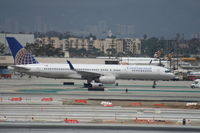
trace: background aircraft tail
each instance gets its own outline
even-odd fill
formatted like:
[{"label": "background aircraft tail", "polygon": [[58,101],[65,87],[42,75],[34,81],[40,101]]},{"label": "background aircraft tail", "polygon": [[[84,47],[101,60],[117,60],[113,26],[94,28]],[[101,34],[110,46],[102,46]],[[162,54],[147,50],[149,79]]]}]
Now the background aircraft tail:
[{"label": "background aircraft tail", "polygon": [[21,64],[36,64],[39,62],[31,55],[32,54],[28,52],[14,37],[6,37],[6,39],[8,43],[10,49],[13,57],[14,59],[14,64],[18,65]]}]

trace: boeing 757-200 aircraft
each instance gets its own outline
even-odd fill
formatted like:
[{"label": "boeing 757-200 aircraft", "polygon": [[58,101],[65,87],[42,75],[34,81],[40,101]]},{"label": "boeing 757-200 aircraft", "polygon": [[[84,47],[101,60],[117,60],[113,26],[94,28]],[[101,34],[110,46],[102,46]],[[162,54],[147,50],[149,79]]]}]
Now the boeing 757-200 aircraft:
[{"label": "boeing 757-200 aircraft", "polygon": [[97,83],[102,84],[114,84],[117,78],[118,79],[127,79],[148,80],[154,80],[152,81],[161,80],[169,80],[173,78],[174,74],[172,73],[167,69],[163,67],[147,65],[107,65],[101,64],[103,65],[97,64],[73,64],[69,61],[66,61],[68,62],[64,64],[46,63],[39,63],[16,39],[12,37],[6,37],[10,49],[14,59],[14,65],[10,66],[12,68],[16,71],[21,73],[25,73],[25,74],[48,78],[67,79],[82,79],[87,80],[88,85],[92,86],[92,85]]}]

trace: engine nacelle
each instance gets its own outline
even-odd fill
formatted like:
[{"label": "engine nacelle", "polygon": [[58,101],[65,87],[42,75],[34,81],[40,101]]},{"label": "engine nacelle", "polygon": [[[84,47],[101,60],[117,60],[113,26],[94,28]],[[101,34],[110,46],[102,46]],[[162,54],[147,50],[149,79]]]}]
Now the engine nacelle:
[{"label": "engine nacelle", "polygon": [[105,84],[114,84],[116,80],[116,77],[112,76],[102,76],[99,78],[99,82]]}]

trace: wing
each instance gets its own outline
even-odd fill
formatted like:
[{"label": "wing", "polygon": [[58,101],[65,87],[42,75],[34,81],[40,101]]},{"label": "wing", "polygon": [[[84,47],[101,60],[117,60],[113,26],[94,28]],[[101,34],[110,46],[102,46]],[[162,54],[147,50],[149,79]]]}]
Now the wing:
[{"label": "wing", "polygon": [[82,76],[84,78],[99,78],[102,74],[97,73],[93,72],[81,71],[75,71]]},{"label": "wing", "polygon": [[70,61],[67,60],[67,62],[69,65],[71,70],[75,71],[79,74],[84,78],[98,78],[104,74],[102,74],[94,72],[82,71],[76,70],[73,66]]}]

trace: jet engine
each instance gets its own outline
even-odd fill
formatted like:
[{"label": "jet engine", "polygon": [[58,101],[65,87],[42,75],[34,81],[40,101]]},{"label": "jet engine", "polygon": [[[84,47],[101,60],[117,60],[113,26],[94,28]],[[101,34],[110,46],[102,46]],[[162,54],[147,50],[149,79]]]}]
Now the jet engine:
[{"label": "jet engine", "polygon": [[100,83],[107,84],[114,84],[116,80],[116,77],[112,76],[102,76],[101,77],[100,76],[98,80]]}]

